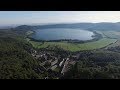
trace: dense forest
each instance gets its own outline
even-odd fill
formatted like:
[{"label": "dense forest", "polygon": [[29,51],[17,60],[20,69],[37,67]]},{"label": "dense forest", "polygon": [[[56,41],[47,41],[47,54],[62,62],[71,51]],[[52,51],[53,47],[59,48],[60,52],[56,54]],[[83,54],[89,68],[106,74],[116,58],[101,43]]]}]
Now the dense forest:
[{"label": "dense forest", "polygon": [[76,63],[75,65],[71,66],[71,69],[61,78],[74,79],[119,79],[120,77],[120,54],[118,53],[107,51],[94,51],[96,52],[90,51],[92,52],[86,52],[86,53],[84,52]]},{"label": "dense forest", "polygon": [[37,62],[29,53],[30,48],[32,48],[29,44],[22,42],[13,38],[7,37],[5,38],[0,38],[0,78],[3,79],[22,79],[26,78],[27,79],[33,79],[31,78],[36,79],[41,77],[33,70],[38,66],[38,64]]}]

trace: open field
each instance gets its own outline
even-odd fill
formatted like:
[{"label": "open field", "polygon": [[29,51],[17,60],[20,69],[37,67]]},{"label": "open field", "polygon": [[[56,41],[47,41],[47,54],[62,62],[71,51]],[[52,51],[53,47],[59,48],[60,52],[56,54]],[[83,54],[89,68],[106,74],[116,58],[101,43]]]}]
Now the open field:
[{"label": "open field", "polygon": [[113,38],[120,39],[120,32],[116,31],[102,31],[102,32],[105,36],[109,38]]},{"label": "open field", "polygon": [[81,44],[77,44],[62,42],[47,42],[41,43],[43,42],[28,41],[36,48],[46,48],[52,50],[54,50],[56,47],[59,48],[70,51],[75,52],[75,51],[88,50],[92,50],[102,48],[109,45],[110,44],[114,43],[118,40],[115,39],[103,38],[97,41],[91,42]]},{"label": "open field", "polygon": [[118,40],[114,43],[106,47],[106,49],[112,47],[120,46],[120,32],[118,31],[101,31],[101,33],[105,38],[105,35],[107,39],[108,38],[116,39]]},{"label": "open field", "polygon": [[106,47],[106,49],[112,47],[120,46],[120,40],[117,40],[116,42]]}]

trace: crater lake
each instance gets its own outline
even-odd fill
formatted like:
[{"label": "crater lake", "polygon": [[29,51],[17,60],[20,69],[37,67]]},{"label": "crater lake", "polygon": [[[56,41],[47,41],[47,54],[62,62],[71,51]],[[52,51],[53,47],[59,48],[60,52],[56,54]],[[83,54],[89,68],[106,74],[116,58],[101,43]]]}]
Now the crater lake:
[{"label": "crater lake", "polygon": [[66,39],[77,40],[81,40],[85,41],[86,40],[90,40],[94,38],[92,36],[95,34],[91,31],[79,29],[75,29],[65,28],[51,28],[49,29],[41,29],[33,30],[36,32],[34,33],[30,36],[34,39],[39,40],[59,40]]}]

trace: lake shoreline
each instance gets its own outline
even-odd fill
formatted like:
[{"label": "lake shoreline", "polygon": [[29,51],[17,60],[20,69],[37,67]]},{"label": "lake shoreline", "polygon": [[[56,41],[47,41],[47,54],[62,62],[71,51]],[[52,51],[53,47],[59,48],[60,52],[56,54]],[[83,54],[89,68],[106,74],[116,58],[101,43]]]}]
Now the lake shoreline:
[{"label": "lake shoreline", "polygon": [[39,40],[35,39],[32,37],[31,37],[35,32],[36,34],[35,30],[30,30],[33,32],[28,35],[27,34],[27,39],[28,37],[31,41],[40,42],[61,42],[74,43],[84,43],[96,41],[102,38],[103,38],[101,34],[100,34],[95,31],[87,30],[88,31],[94,32],[92,33],[95,35],[90,36],[94,39],[89,40],[85,40],[71,39],[66,39],[52,40]]}]

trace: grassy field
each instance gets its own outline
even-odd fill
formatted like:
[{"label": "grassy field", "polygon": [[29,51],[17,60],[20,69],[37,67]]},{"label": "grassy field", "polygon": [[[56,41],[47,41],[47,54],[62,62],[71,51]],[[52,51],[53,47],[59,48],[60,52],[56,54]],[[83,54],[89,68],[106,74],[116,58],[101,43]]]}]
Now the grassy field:
[{"label": "grassy field", "polygon": [[106,49],[112,47],[120,46],[120,40],[116,40],[118,41],[106,47]]},{"label": "grassy field", "polygon": [[77,44],[62,42],[47,42],[41,43],[43,42],[28,41],[36,48],[47,48],[51,50],[54,50],[56,47],[61,48],[65,50],[72,51],[72,52],[84,50],[90,50],[102,48],[108,45],[116,42],[116,39],[102,38],[104,39],[101,39],[97,41],[91,42],[81,44]]},{"label": "grassy field", "polygon": [[105,36],[109,38],[113,38],[120,39],[120,32],[116,31],[102,31],[102,32]]},{"label": "grassy field", "polygon": [[101,33],[108,38],[112,38],[113,39],[114,38],[118,40],[114,43],[106,47],[106,49],[112,47],[120,46],[120,32],[118,31],[102,31]]}]

